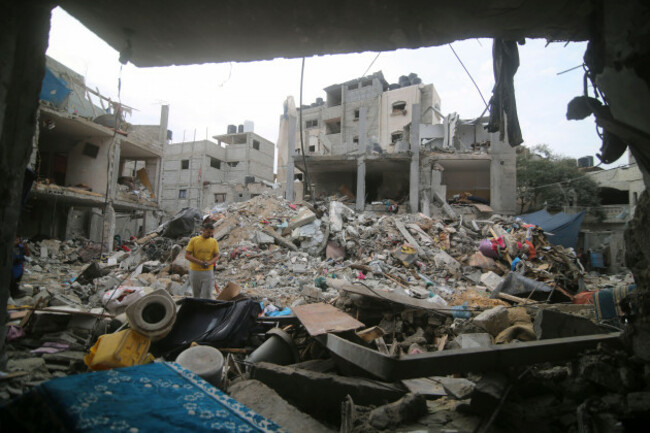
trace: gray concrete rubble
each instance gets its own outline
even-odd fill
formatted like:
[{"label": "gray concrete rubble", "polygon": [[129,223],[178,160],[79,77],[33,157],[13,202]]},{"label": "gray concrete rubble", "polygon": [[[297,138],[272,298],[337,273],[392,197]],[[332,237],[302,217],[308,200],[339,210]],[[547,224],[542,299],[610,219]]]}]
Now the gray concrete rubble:
[{"label": "gray concrete rubble", "polygon": [[[612,333],[622,328],[627,316],[607,319],[592,303],[581,301],[587,293],[620,293],[634,282],[629,274],[605,276],[583,271],[573,250],[550,244],[540,229],[529,230],[510,217],[494,215],[487,219],[470,204],[449,204],[458,220],[441,211],[438,217],[381,210],[354,211],[354,201],[344,194],[311,203],[294,202],[266,193],[248,200],[223,206],[206,216],[214,221],[221,254],[214,271],[216,285],[212,295],[231,307],[249,299],[257,310],[243,339],[216,346],[225,359],[220,385],[240,401],[292,431],[379,431],[387,429],[476,430],[489,414],[507,407],[515,411],[522,407],[510,395],[533,401],[523,388],[549,386],[546,396],[563,389],[581,395],[585,388],[597,388],[604,399],[619,388],[628,390],[627,403],[611,408],[610,413],[641,412],[648,399],[644,384],[648,373],[633,359],[624,359]],[[199,223],[191,222],[173,238],[164,236],[166,224],[140,238],[123,242],[118,250],[104,252],[101,260],[86,262],[97,247],[84,239],[61,241],[51,239],[25,240],[34,253],[28,260],[20,287],[28,296],[10,300],[7,345],[10,364],[0,377],[0,400],[7,400],[48,379],[88,371],[86,355],[100,336],[131,329],[149,339],[153,348],[182,327],[184,300],[192,296],[184,250],[191,237],[199,232]],[[603,340],[601,349],[576,364],[558,354],[556,341],[568,344],[564,337],[577,338],[586,349]],[[545,425],[564,427],[578,421],[575,415],[545,419]],[[503,348],[520,349],[533,364],[523,372],[515,361],[518,355]],[[348,353],[345,345],[333,349],[327,337],[335,337],[358,349]],[[549,410],[557,403],[551,399],[535,401],[537,411]],[[444,373],[425,368],[435,354]],[[398,366],[414,365],[415,371],[386,370],[394,360]],[[157,361],[173,361],[179,349],[159,355]],[[578,415],[579,397],[567,405]],[[499,244],[506,245],[487,250],[480,243]],[[520,425],[521,419],[504,417],[511,425]],[[522,419],[534,419],[538,412],[525,414]],[[527,240],[536,249],[523,248]],[[456,366],[472,365],[460,372]],[[494,380],[493,370],[503,373]],[[523,265],[513,268],[515,258]]]}]

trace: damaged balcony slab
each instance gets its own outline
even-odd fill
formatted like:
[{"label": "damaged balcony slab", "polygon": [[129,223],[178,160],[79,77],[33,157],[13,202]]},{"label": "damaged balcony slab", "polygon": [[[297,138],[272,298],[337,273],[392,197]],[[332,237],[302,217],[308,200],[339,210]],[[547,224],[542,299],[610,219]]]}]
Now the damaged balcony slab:
[{"label": "damaged balcony slab", "polygon": [[616,345],[620,343],[620,332],[577,337],[562,338],[505,345],[494,345],[487,347],[449,350],[403,356],[399,359],[392,358],[373,350],[331,334],[317,338],[331,353],[349,362],[380,379],[390,381],[437,375],[441,376],[458,373],[477,372],[507,367],[565,360],[578,356],[583,351],[596,348],[600,343]]}]

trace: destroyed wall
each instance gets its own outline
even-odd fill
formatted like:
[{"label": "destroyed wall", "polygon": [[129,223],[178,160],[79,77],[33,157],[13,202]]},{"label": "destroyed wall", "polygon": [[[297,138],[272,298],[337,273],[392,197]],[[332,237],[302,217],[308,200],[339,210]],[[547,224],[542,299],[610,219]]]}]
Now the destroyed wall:
[{"label": "destroyed wall", "polygon": [[[107,166],[112,138],[89,137],[87,140],[77,142],[67,155],[67,166],[64,186],[76,186],[81,184],[86,185],[93,191],[105,194],[108,180]],[[98,148],[97,154],[92,153],[93,157],[87,154],[88,143]]]},{"label": "destroyed wall", "polygon": [[[420,104],[421,112],[424,116],[419,121],[424,124],[439,123],[439,115],[428,108],[432,106],[440,107],[441,103],[440,97],[432,84],[418,84],[384,92],[381,97],[380,133],[379,142],[383,150],[388,152],[393,153],[398,151],[396,144],[392,138],[393,134],[401,133],[402,137],[406,137],[404,127],[408,124],[410,124],[412,119],[411,112],[413,104]],[[404,103],[404,107],[402,110],[400,103]]]}]

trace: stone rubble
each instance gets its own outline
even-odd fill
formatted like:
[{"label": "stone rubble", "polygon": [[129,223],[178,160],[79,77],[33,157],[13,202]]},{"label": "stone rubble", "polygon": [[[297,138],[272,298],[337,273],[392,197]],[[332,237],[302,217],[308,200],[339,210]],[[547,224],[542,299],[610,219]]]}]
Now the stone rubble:
[{"label": "stone rubble", "polygon": [[[460,216],[456,221],[439,212],[440,219],[419,214],[354,211],[339,198],[314,203],[293,203],[266,193],[243,203],[233,203],[209,215],[215,221],[221,256],[214,271],[219,291],[231,282],[241,287],[241,295],[261,302],[265,312],[260,320],[279,320],[270,314],[315,301],[332,304],[370,327],[377,325],[384,333],[367,345],[393,356],[530,341],[538,338],[535,317],[546,308],[596,321],[593,305],[578,305],[570,303],[579,292],[621,288],[633,283],[631,276],[605,276],[585,272],[572,250],[550,244],[542,231],[511,218],[494,215],[486,220],[460,206],[452,206]],[[0,376],[0,401],[7,400],[48,379],[87,371],[82,358],[99,335],[116,331],[125,322],[120,316],[132,296],[165,290],[177,300],[192,295],[183,250],[195,230],[175,239],[162,236],[163,228],[141,240],[131,239],[117,246],[119,250],[103,253],[103,259],[89,265],[102,252],[98,245],[84,240],[64,241],[49,239],[27,241],[33,254],[27,264],[21,287],[29,296],[9,301],[10,311],[7,373],[16,377]],[[594,354],[594,363],[584,358],[580,365],[541,366],[532,369],[517,383],[512,393],[524,393],[522,401],[533,400],[521,388],[522,380],[548,382],[544,395],[551,395],[555,389],[584,393],[585,382],[601,388],[605,394],[629,387],[628,403],[596,401],[580,413],[588,420],[605,418],[596,404],[606,405],[605,412],[618,415],[648,409],[647,385],[641,385],[650,375],[635,361],[627,361],[615,352],[610,355]],[[463,378],[438,378],[448,395],[431,402],[414,396],[385,407],[357,406],[357,431],[375,431],[419,421],[429,428],[474,429],[481,420],[468,406],[480,377],[470,376]],[[505,277],[512,272],[551,286],[560,303],[552,303],[548,293],[542,299],[504,294]],[[327,284],[328,278],[435,304],[435,310],[408,307],[406,303],[384,301],[336,289]],[[328,353],[295,321],[288,327],[303,362],[325,358]],[[548,421],[546,425],[576,425],[576,412]],[[533,402],[539,412],[559,405],[558,401]],[[523,403],[508,398],[513,413],[524,410]],[[522,422],[509,415],[504,419],[518,426]],[[581,400],[577,397],[565,404],[573,408]],[[262,342],[258,336],[251,336],[252,347]],[[538,415],[529,413],[522,419],[531,419]],[[417,410],[403,409],[411,406],[411,398]]]}]

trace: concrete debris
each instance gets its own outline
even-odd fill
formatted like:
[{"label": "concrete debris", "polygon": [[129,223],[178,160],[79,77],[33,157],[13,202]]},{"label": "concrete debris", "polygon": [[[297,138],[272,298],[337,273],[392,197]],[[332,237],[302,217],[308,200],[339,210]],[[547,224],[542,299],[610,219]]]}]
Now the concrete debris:
[{"label": "concrete debris", "polygon": [[[507,217],[492,215],[489,220],[474,206],[445,205],[429,215],[404,213],[401,206],[376,206],[362,213],[352,210],[341,195],[312,203],[293,203],[265,192],[245,202],[222,205],[212,217],[220,250],[211,297],[231,309],[249,302],[252,306],[247,327],[229,326],[229,345],[219,348],[225,359],[220,387],[291,431],[330,431],[341,423],[341,406],[345,407],[343,423],[354,431],[393,429],[476,430],[483,416],[490,416],[506,395],[505,406],[516,412],[515,397],[506,396],[508,386],[521,402],[547,386],[571,396],[570,405],[582,401],[576,396],[591,388],[606,394],[629,392],[617,405],[611,402],[608,414],[640,413],[648,409],[647,385],[650,381],[650,371],[626,356],[596,354],[577,363],[535,366],[520,383],[512,377],[496,380],[484,373],[520,364],[522,355],[532,365],[538,350],[563,351],[571,341],[554,344],[552,339],[610,332],[596,324],[595,305],[583,301],[592,293],[605,288],[622,292],[634,284],[630,276],[603,276],[584,272],[572,250],[549,244],[543,231]],[[0,402],[20,394],[43,380],[88,371],[83,359],[101,337],[130,329],[128,334],[150,350],[173,333],[176,315],[189,301],[198,310],[205,304],[185,299],[192,296],[184,248],[198,229],[196,210],[189,210],[155,232],[116,245],[116,251],[103,251],[100,245],[82,239],[62,241],[53,239],[25,240],[34,254],[26,263],[21,288],[28,296],[9,300],[6,376],[0,373]],[[287,354],[281,361],[249,363],[263,352],[267,360],[280,348]],[[596,340],[611,343],[610,335],[578,342],[582,350],[596,346]],[[165,351],[165,359],[173,360],[189,343]],[[383,366],[413,364],[418,358],[423,362],[402,372]],[[360,355],[369,363],[378,359],[379,373],[358,362]],[[144,348],[137,362],[149,362],[152,358]],[[400,383],[386,383],[362,377],[404,380]],[[577,422],[575,418],[558,425],[564,430]],[[209,329],[219,342],[219,329]],[[530,393],[519,391],[533,382]],[[330,346],[330,340],[349,343]],[[597,416],[585,409],[583,417]],[[510,420],[502,411],[499,419]],[[534,403],[546,407],[556,403]],[[552,362],[565,360],[558,355]]]}]

